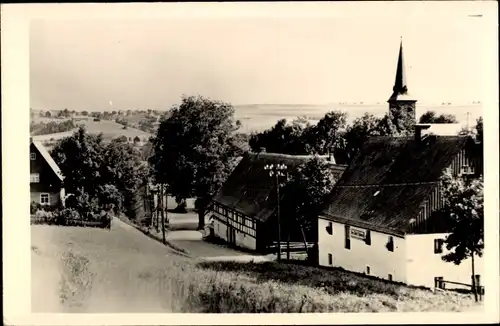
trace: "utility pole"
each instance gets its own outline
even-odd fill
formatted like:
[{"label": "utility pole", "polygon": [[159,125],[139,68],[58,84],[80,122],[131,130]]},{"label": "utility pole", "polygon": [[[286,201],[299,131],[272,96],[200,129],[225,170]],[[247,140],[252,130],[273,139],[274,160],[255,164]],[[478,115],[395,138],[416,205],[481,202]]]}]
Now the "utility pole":
[{"label": "utility pole", "polygon": [[277,199],[277,211],[278,231],[278,262],[282,261],[281,260],[281,229],[280,210],[280,196],[279,189],[280,187],[278,173],[275,173],[276,179]]},{"label": "utility pole", "polygon": [[166,244],[165,227],[165,218],[164,211],[165,209],[163,201],[164,199],[164,186],[162,183],[160,186],[160,187],[161,206],[160,207],[161,211],[161,215],[162,233],[162,238],[163,244]]},{"label": "utility pole", "polygon": [[475,254],[474,251],[475,248],[473,240],[471,238],[471,255],[472,273],[472,284],[474,297],[476,302],[478,302],[478,296],[477,289],[475,272],[474,255]]},{"label": "utility pole", "polygon": [[280,186],[279,177],[285,176],[285,172],[288,167],[284,164],[276,164],[278,165],[270,164],[272,165],[265,165],[264,169],[269,171],[269,176],[275,178],[276,185],[277,199],[277,221],[278,237],[278,241],[277,258],[278,262],[281,262],[281,233],[280,200],[280,194],[279,190]]},{"label": "utility pole", "polygon": [[470,112],[467,112],[467,122],[466,126],[467,134],[470,134],[469,119]]}]

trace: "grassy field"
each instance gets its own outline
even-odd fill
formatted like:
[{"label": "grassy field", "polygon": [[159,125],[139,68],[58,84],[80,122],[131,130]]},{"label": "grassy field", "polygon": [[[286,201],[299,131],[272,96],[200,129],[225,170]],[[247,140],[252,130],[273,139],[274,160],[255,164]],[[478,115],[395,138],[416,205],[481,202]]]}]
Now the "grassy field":
[{"label": "grassy field", "polygon": [[32,277],[33,291],[43,291],[43,297],[33,292],[34,311],[107,313],[115,312],[350,312],[429,311],[459,311],[474,305],[471,296],[450,292],[431,292],[368,278],[339,270],[324,270],[316,267],[271,263],[210,262],[197,260],[182,256],[126,225],[115,224],[111,231],[71,227],[41,226],[32,226]]},{"label": "grassy field", "polygon": [[[90,120],[84,120],[76,121],[76,124],[84,124],[87,128],[87,132],[96,134],[99,133],[103,133],[104,139],[109,140],[116,138],[120,136],[125,136],[132,139],[138,136],[142,140],[147,140],[151,135],[151,134],[135,128],[129,127],[127,129],[123,129],[123,126],[113,121],[106,120],[96,121]],[[67,132],[59,133],[36,136],[32,137],[37,140],[43,141],[47,141],[60,139],[66,137],[71,136],[76,129]],[[53,121],[58,121],[60,120],[53,119]]]}]

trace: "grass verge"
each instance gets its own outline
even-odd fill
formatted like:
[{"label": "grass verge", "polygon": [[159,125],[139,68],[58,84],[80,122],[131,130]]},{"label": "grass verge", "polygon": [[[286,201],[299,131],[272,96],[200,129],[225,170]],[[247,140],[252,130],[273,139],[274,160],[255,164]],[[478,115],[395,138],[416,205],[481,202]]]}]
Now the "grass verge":
[{"label": "grass verge", "polygon": [[426,289],[410,287],[381,280],[368,278],[341,270],[326,270],[316,267],[269,262],[259,263],[244,263],[226,261],[222,262],[199,262],[193,271],[178,276],[182,278],[187,274],[196,281],[185,280],[175,284],[183,284],[184,294],[188,288],[184,304],[188,312],[221,313],[267,313],[330,312],[446,312],[467,310],[474,305],[472,296],[451,292],[433,292]]},{"label": "grass verge", "polygon": [[[123,215],[122,214],[119,218],[121,221],[135,228],[141,232],[145,235],[159,242],[163,242],[163,240],[161,232],[156,232],[156,230],[148,229],[147,227],[141,226],[137,224],[132,221],[127,217]],[[189,257],[189,252],[183,248],[179,247],[167,240],[165,240],[165,244],[182,255],[185,256]]]}]

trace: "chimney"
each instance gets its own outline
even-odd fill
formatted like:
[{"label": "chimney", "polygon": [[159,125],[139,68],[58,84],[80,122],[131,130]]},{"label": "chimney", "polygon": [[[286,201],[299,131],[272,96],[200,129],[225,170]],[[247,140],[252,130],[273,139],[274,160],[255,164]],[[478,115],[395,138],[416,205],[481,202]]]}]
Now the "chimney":
[{"label": "chimney", "polygon": [[430,124],[415,124],[415,141],[417,144],[421,142],[426,135],[425,134],[423,135],[422,131],[429,128],[430,126]]}]

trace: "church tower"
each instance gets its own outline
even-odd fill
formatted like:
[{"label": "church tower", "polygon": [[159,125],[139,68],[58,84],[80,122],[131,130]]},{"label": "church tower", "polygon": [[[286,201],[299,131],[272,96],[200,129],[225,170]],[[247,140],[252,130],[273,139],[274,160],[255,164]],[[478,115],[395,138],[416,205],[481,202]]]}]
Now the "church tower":
[{"label": "church tower", "polygon": [[393,92],[391,96],[388,101],[389,105],[389,110],[393,116],[399,116],[398,112],[399,113],[404,110],[411,114],[415,120],[416,118],[416,104],[417,100],[411,97],[408,91],[406,80],[406,74],[403,56],[403,51],[402,38],[401,40],[399,54],[396,73],[395,83],[393,88]]}]

